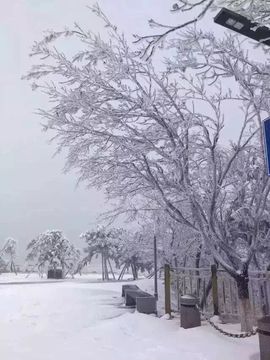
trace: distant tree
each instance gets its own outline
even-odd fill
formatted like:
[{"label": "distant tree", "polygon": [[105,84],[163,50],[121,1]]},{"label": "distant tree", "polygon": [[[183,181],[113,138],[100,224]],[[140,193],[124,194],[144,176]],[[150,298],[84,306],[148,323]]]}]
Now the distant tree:
[{"label": "distant tree", "polygon": [[4,260],[2,256],[0,256],[0,273],[3,272],[5,272],[7,268],[7,264],[5,260]]},{"label": "distant tree", "polygon": [[31,240],[27,247],[27,252],[28,252],[26,260],[29,261],[35,261],[38,269],[41,274],[45,265],[55,269],[59,266],[62,270],[65,277],[69,273],[73,274],[78,263],[80,258],[80,251],[73,246],[69,241],[63,234],[62,231],[56,230],[48,230],[38,235],[35,239]]},{"label": "distant tree", "polygon": [[146,272],[150,272],[153,268],[153,242],[149,241],[149,238],[145,236],[142,232],[138,231],[128,231],[122,229],[119,233],[119,241],[117,257],[115,259],[117,266],[122,268],[119,279],[123,278],[125,271],[131,269],[134,280],[138,279],[138,275],[139,271],[143,273]]},{"label": "distant tree", "polygon": [[109,280],[109,274],[110,272],[115,280],[115,276],[112,264],[115,264],[117,268],[122,268],[118,279],[122,279],[127,270],[131,269],[134,280],[138,279],[138,271],[144,272],[146,271],[150,272],[153,267],[153,250],[151,246],[149,246],[149,239],[144,237],[143,234],[137,231],[128,231],[122,228],[112,228],[98,227],[98,229],[94,231],[89,231],[81,235],[81,238],[85,240],[87,244],[85,251],[88,255],[81,261],[81,267],[91,262],[93,257],[101,256],[102,268],[102,276],[103,280]]},{"label": "distant tree", "polygon": [[109,280],[109,273],[111,273],[114,279],[115,277],[111,261],[114,261],[118,255],[119,249],[119,230],[112,228],[108,229],[102,226],[98,226],[96,230],[86,232],[81,234],[81,238],[86,242],[87,246],[84,250],[87,255],[84,258],[81,263],[81,267],[91,262],[92,258],[95,257],[101,256],[102,270],[102,280]]},{"label": "distant tree", "polygon": [[6,265],[5,267],[11,271],[17,274],[16,264],[15,263],[17,247],[17,241],[14,239],[10,237],[6,239],[0,253],[3,257],[3,261]]}]

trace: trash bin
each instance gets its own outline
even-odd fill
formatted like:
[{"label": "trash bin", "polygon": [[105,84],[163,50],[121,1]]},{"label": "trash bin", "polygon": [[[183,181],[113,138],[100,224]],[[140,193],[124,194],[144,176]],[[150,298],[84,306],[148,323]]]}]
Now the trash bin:
[{"label": "trash bin", "polygon": [[54,269],[49,269],[47,273],[47,278],[50,279],[54,279],[55,277],[55,273]]},{"label": "trash bin", "polygon": [[258,320],[258,331],[259,337],[260,355],[260,359],[263,360],[269,360],[270,358],[270,316],[265,316],[259,319]]},{"label": "trash bin", "polygon": [[180,312],[181,326],[185,329],[201,326],[201,322],[200,313],[197,305],[198,305],[199,302],[197,298],[192,295],[182,295],[180,299]]},{"label": "trash bin", "polygon": [[47,274],[47,278],[50,279],[63,279],[63,273],[62,269],[49,269]]},{"label": "trash bin", "polygon": [[55,279],[62,279],[63,277],[63,273],[62,269],[56,269],[55,272]]}]

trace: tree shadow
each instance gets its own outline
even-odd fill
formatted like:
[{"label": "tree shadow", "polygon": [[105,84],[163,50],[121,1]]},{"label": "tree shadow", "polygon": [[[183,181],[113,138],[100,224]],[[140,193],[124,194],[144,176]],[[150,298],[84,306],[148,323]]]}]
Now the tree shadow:
[{"label": "tree shadow", "polygon": [[252,355],[251,356],[249,359],[250,360],[260,360],[260,354],[258,353],[256,353]]}]

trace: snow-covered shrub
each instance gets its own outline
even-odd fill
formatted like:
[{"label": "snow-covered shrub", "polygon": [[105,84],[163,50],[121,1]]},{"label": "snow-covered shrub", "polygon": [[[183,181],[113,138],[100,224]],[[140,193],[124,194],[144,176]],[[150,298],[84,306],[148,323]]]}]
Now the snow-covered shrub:
[{"label": "snow-covered shrub", "polygon": [[35,261],[40,273],[44,270],[45,266],[49,267],[53,269],[60,268],[62,269],[64,275],[70,272],[72,275],[75,270],[79,261],[80,257],[80,251],[74,247],[66,237],[64,236],[62,231],[56,230],[48,230],[38,235],[35,239],[31,240],[27,247],[27,252],[28,252],[26,260],[29,261]]},{"label": "snow-covered shrub", "polygon": [[8,237],[5,241],[3,246],[0,252],[0,269],[4,267],[5,271],[9,271],[17,273],[16,265],[15,263],[17,247],[18,244],[16,240],[10,237]]}]

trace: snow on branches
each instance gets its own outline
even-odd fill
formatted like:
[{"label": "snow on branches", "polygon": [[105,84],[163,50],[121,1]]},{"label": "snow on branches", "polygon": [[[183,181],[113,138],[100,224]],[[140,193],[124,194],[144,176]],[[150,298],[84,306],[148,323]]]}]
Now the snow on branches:
[{"label": "snow on branches", "polygon": [[[164,211],[169,217],[203,241],[205,248],[217,262],[233,276],[241,287],[249,266],[258,267],[266,264],[259,264],[261,256],[257,257],[257,250],[265,247],[270,236],[268,223],[270,182],[264,171],[263,144],[261,125],[263,117],[270,112],[269,66],[266,58],[258,51],[261,62],[253,60],[237,37],[226,34],[223,39],[218,39],[210,32],[189,28],[168,44],[173,49],[162,70],[157,69],[151,61],[145,63],[137,56],[138,52],[131,49],[125,38],[109,21],[99,8],[95,8],[96,14],[102,18],[108,31],[109,40],[104,40],[99,36],[83,30],[77,25],[74,30],[66,32],[79,40],[81,47],[72,58],[51,44],[58,39],[58,33],[34,45],[33,54],[39,57],[38,64],[31,69],[26,78],[31,80],[47,94],[53,106],[48,110],[39,110],[44,122],[44,129],[51,132],[59,150],[68,150],[66,170],[73,169],[79,170],[79,180],[106,191],[109,199],[117,199],[122,212],[130,210],[130,204],[150,208]],[[203,1],[197,6],[210,4],[209,0]],[[225,137],[230,132],[230,140]]]},{"label": "snow on branches", "polygon": [[140,57],[149,60],[154,53],[157,47],[163,48],[168,36],[177,32],[177,37],[184,30],[190,26],[199,24],[202,19],[209,13],[216,12],[221,8],[227,8],[246,17],[247,18],[260,26],[268,26],[270,18],[270,5],[269,1],[263,0],[179,0],[173,3],[171,8],[171,12],[181,14],[184,20],[176,25],[170,24],[164,24],[152,19],[149,20],[150,27],[159,29],[161,32],[149,35],[135,35],[135,43],[141,45]]}]

